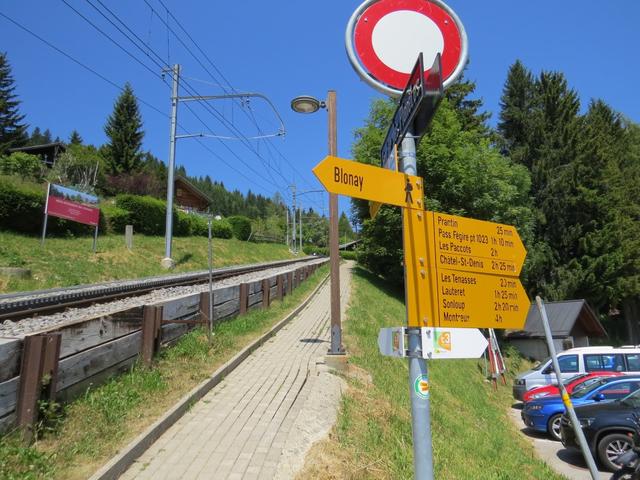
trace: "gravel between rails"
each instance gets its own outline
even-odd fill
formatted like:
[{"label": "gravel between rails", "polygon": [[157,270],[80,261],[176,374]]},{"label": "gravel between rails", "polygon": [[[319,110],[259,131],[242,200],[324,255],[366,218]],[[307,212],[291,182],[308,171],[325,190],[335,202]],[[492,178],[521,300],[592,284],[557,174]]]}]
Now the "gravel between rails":
[{"label": "gravel between rails", "polygon": [[[81,308],[71,308],[63,312],[47,315],[24,318],[16,322],[6,319],[0,326],[0,337],[22,338],[26,335],[56,327],[106,316],[125,310],[149,304],[159,303],[184,296],[208,291],[208,283],[177,287],[161,288],[140,296],[131,297]],[[244,274],[213,281],[213,289],[249,282],[253,282],[295,269],[298,265],[288,265]],[[305,264],[322,263],[325,260],[319,259]]]}]

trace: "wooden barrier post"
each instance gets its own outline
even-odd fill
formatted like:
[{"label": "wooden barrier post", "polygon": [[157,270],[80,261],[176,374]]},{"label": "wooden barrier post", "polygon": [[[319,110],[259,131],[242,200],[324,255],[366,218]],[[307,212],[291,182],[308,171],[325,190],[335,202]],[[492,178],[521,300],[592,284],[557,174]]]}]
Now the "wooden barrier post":
[{"label": "wooden barrier post", "polygon": [[278,275],[277,278],[277,284],[276,293],[277,299],[281,301],[283,299],[284,293],[284,276],[282,275]]},{"label": "wooden barrier post", "polygon": [[143,309],[142,336],[142,342],[141,353],[143,364],[147,366],[151,365],[154,355],[159,349],[161,340],[160,335],[162,316],[162,307],[153,305],[145,305]]},{"label": "wooden barrier post", "polygon": [[213,312],[209,312],[209,291],[205,292],[201,292],[199,299],[199,308],[200,316],[199,320],[207,325],[209,332],[213,327],[214,321],[213,316]]},{"label": "wooden barrier post", "polygon": [[248,308],[248,297],[249,283],[240,283],[239,303],[240,301],[239,310],[239,314],[242,315],[246,313]]},{"label": "wooden barrier post", "polygon": [[48,401],[55,400],[58,366],[61,338],[61,334],[44,334],[42,335],[34,335],[25,337],[23,347],[19,386],[16,409],[16,419],[18,427],[22,430],[23,438],[27,443],[33,439],[34,427],[38,414],[38,402],[44,392]]},{"label": "wooden barrier post", "polygon": [[287,273],[287,283],[286,294],[289,295],[291,294],[293,287],[293,277],[294,279],[293,271],[291,271]]},{"label": "wooden barrier post", "polygon": [[271,279],[267,278],[262,280],[262,306],[263,308],[267,308],[269,307],[271,302],[270,301],[270,280]]}]

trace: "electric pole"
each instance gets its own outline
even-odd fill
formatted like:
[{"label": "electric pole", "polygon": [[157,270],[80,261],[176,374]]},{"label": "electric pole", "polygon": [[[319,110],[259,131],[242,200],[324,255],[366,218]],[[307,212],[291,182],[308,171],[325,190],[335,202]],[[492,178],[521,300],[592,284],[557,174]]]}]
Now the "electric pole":
[{"label": "electric pole", "polygon": [[168,168],[167,193],[166,223],[165,244],[165,256],[161,263],[164,268],[170,269],[176,266],[171,257],[172,253],[173,215],[174,181],[177,117],[178,95],[180,69],[180,65],[174,64],[172,71],[172,87],[170,133],[170,146]]}]

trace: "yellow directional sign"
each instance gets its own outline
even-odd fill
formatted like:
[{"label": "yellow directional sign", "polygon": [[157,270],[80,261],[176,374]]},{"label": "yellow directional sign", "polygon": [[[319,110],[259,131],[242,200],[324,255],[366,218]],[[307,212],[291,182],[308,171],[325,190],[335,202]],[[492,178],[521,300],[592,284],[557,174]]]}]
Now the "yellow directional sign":
[{"label": "yellow directional sign", "polygon": [[336,194],[414,209],[423,209],[423,183],[420,177],[412,176],[369,165],[331,156],[328,156],[314,168],[313,172],[328,192]]},{"label": "yellow directional sign", "polygon": [[369,201],[369,208],[370,218],[373,219],[376,217],[382,205],[382,203]]},{"label": "yellow directional sign", "polygon": [[528,297],[518,278],[465,272],[455,270],[437,269],[437,285],[434,302],[437,306],[439,313],[437,320],[438,327],[519,329],[523,328],[530,304]]},{"label": "yellow directional sign", "polygon": [[495,274],[518,277],[527,253],[515,228],[511,226],[434,212],[428,212],[428,230],[433,235],[435,246],[436,267],[462,271]]}]

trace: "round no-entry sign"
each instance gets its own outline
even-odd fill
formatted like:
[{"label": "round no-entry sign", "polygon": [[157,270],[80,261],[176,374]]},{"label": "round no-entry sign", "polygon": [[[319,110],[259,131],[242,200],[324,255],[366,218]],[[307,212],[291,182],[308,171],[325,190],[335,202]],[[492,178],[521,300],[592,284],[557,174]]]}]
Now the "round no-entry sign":
[{"label": "round no-entry sign", "polygon": [[406,85],[419,53],[423,51],[426,72],[430,69],[438,53],[441,54],[443,83],[445,88],[457,79],[464,69],[468,53],[467,37],[463,26],[454,11],[440,0],[365,0],[354,13],[348,23],[346,34],[346,47],[349,58],[356,71],[367,83],[381,92],[393,96],[401,95]]}]

